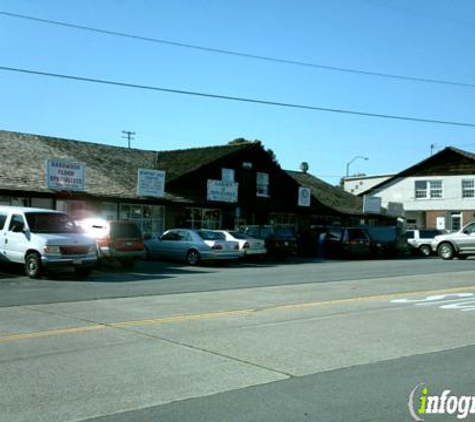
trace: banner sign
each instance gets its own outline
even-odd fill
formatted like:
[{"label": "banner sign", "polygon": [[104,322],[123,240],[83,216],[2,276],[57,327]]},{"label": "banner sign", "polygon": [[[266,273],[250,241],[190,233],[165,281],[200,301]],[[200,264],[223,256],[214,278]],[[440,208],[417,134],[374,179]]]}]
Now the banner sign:
[{"label": "banner sign", "polygon": [[310,207],[311,203],[311,190],[308,188],[303,187],[299,187],[298,200],[298,206],[301,206]]},{"label": "banner sign", "polygon": [[238,183],[234,182],[227,182],[219,180],[207,180],[207,200],[211,201],[226,202],[233,203],[237,203],[238,199]]},{"label": "banner sign", "polygon": [[137,184],[137,196],[154,197],[163,197],[165,193],[165,171],[158,170],[144,169],[138,169]]},{"label": "banner sign", "polygon": [[77,191],[85,191],[85,165],[84,163],[53,159],[49,159],[46,164],[47,168],[47,187],[54,190]]}]

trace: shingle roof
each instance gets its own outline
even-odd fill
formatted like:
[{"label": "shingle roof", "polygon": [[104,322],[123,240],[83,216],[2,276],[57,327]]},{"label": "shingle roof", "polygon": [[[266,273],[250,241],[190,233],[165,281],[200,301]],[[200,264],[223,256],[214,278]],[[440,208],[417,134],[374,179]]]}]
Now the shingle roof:
[{"label": "shingle roof", "polygon": [[[135,149],[71,140],[4,131],[0,131],[0,188],[7,190],[27,190],[37,192],[53,192],[46,188],[46,160],[51,159],[61,159],[86,163],[86,189],[89,194],[96,196],[127,198],[136,198],[136,175],[139,168],[166,170],[166,179],[167,183],[227,155],[251,147],[253,143],[247,143],[159,152]],[[166,199],[180,199],[167,192]]]},{"label": "shingle roof", "polygon": [[475,154],[449,146],[429,157],[405,169],[371,188],[373,192],[389,184],[398,179],[413,176],[420,176],[435,175],[439,176],[448,175],[454,175],[475,174]]},{"label": "shingle roof", "polygon": [[340,188],[327,183],[308,173],[292,171],[287,171],[287,173],[303,187],[309,187],[314,198],[324,205],[334,210],[343,214],[354,215],[363,215],[363,203],[362,199],[347,192]]}]

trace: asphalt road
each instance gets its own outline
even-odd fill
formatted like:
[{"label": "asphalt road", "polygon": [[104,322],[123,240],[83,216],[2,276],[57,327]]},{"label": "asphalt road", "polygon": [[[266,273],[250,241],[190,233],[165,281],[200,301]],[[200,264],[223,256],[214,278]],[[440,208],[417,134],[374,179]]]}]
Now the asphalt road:
[{"label": "asphalt road", "polygon": [[418,274],[435,274],[447,272],[461,272],[475,269],[475,259],[446,261],[435,258],[423,259],[340,261],[324,261],[304,259],[294,259],[282,264],[271,260],[258,263],[226,264],[191,267],[174,263],[153,262],[144,261],[139,263],[133,272],[122,271],[121,266],[107,266],[95,272],[87,280],[77,279],[73,273],[56,274],[53,279],[30,280],[24,276],[21,267],[0,267],[0,307],[8,306],[119,298],[230,290],[247,288],[330,282],[334,281],[363,279],[375,279],[383,277],[395,277]]},{"label": "asphalt road", "polygon": [[[423,383],[437,396],[447,389],[454,395],[475,396],[475,379],[472,374],[475,361],[475,269],[473,260],[445,262],[437,259],[391,261],[311,262],[299,261],[282,265],[264,265],[191,268],[148,263],[131,274],[114,270],[96,273],[90,282],[62,276],[54,280],[29,281],[19,274],[7,275],[0,279],[1,294],[8,293],[10,306],[0,307],[0,421],[16,422],[205,421],[412,421],[408,404],[410,393]],[[458,420],[457,414],[423,415],[423,420]],[[87,295],[87,287],[96,288],[85,301],[73,296],[78,292]],[[419,387],[412,403],[412,412],[418,407],[421,391]],[[62,293],[48,301],[55,285]],[[37,304],[31,303],[35,293],[41,297]],[[203,291],[179,293],[186,288]],[[176,288],[167,295],[164,286]]]}]

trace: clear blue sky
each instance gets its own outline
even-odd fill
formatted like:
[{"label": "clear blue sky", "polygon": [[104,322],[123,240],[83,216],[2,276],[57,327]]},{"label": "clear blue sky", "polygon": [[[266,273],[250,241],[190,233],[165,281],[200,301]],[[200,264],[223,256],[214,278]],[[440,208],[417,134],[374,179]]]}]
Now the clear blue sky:
[{"label": "clear blue sky", "polygon": [[[13,13],[195,45],[323,65],[424,78],[447,80],[475,84],[475,2],[470,0],[210,0],[0,0],[0,11]],[[369,175],[397,172],[429,156],[431,143],[439,149],[449,145],[475,151],[475,128],[401,121],[237,102],[110,86],[0,71],[0,129],[126,146],[121,130],[129,130],[138,133],[132,144],[135,148],[163,150],[223,144],[235,138],[260,139],[267,148],[273,149],[283,168],[297,170],[302,161],[308,161],[312,173],[334,184],[345,174],[346,164],[355,156],[368,156],[369,161],[357,160],[351,165],[350,173],[363,172]],[[439,120],[475,123],[475,88],[406,81],[256,60],[88,32],[0,15],[0,66],[19,68],[198,92],[320,107]]]}]

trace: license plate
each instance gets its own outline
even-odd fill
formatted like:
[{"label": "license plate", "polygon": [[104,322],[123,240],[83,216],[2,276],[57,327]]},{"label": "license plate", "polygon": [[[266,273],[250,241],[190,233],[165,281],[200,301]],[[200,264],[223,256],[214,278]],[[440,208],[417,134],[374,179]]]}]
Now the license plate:
[{"label": "license plate", "polygon": [[82,264],[82,260],[80,259],[75,259],[74,261],[73,259],[73,264],[76,265],[80,265]]}]

